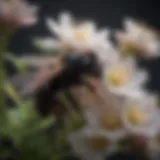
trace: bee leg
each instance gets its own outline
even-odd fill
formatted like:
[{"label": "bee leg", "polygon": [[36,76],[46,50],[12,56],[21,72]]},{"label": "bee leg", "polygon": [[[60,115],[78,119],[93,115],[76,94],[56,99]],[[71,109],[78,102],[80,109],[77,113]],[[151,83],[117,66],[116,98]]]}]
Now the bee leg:
[{"label": "bee leg", "polygon": [[40,114],[40,115],[44,116],[48,116],[48,115],[52,114],[56,116],[56,121],[57,123],[56,122],[57,127],[63,126],[64,124],[64,115],[67,111],[66,112],[66,108],[62,102],[56,97],[57,93],[58,92],[53,93],[53,91],[48,88],[44,88],[46,87],[40,89],[36,92],[35,97],[35,102],[37,109]]},{"label": "bee leg", "polygon": [[66,92],[65,91],[61,91],[57,93],[56,96],[58,106],[57,108],[56,115],[57,123],[58,127],[64,128],[63,129],[65,134],[65,120],[66,116],[70,114],[70,109],[69,111],[68,103],[70,103],[70,102],[66,96]]},{"label": "bee leg", "polygon": [[57,101],[57,106],[58,104],[56,112],[54,112],[56,116],[58,124],[61,126],[65,125],[64,124],[64,117],[68,111],[67,107],[65,106],[65,102],[64,104],[62,100],[61,102],[61,100],[58,96]]},{"label": "bee leg", "polygon": [[37,108],[37,109],[42,116],[46,116],[49,115],[53,107],[53,104],[56,103],[56,102],[53,96],[53,92],[48,88],[44,88],[46,87],[39,89],[35,94],[34,96],[35,100],[35,104]]},{"label": "bee leg", "polygon": [[71,92],[71,90],[70,89],[66,89],[66,90],[65,94],[67,99],[71,101],[70,102],[75,110],[80,111],[80,107],[78,101],[77,103],[76,99]]}]

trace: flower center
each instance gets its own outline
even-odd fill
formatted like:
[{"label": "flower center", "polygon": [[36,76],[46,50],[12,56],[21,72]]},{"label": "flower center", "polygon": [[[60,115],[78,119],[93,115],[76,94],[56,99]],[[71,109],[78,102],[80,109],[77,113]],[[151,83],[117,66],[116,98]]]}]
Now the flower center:
[{"label": "flower center", "polygon": [[108,143],[106,138],[103,136],[94,136],[90,137],[86,139],[87,141],[88,146],[92,149],[97,150],[102,150],[106,148]]},{"label": "flower center", "polygon": [[141,108],[135,106],[127,109],[129,110],[127,111],[128,113],[128,118],[129,122],[133,124],[134,125],[140,125],[145,123],[147,119],[145,118],[147,118],[146,115],[145,111]]},{"label": "flower center", "polygon": [[127,83],[129,79],[128,73],[126,69],[121,67],[117,68],[119,67],[115,68],[109,71],[108,76],[107,74],[107,78],[110,84],[114,86],[121,86]]},{"label": "flower center", "polygon": [[135,46],[131,45],[133,44],[128,43],[124,44],[123,46],[121,46],[120,50],[122,57],[127,57],[132,55],[136,53],[137,52],[137,48],[136,50]]},{"label": "flower center", "polygon": [[73,34],[75,35],[73,35],[76,40],[85,40],[85,36],[84,32],[79,31],[75,31]]}]

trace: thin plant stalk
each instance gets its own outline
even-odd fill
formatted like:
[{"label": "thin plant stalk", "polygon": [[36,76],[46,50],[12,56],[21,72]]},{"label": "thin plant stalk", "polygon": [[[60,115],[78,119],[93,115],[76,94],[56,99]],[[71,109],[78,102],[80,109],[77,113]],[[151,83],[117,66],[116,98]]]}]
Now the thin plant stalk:
[{"label": "thin plant stalk", "polygon": [[2,124],[4,120],[5,122],[6,114],[6,109],[5,96],[4,89],[5,77],[5,73],[4,58],[4,54],[7,47],[8,40],[9,34],[9,33],[5,26],[1,25],[0,28],[0,124],[2,121]]},{"label": "thin plant stalk", "polygon": [[5,57],[4,55],[6,52],[8,46],[9,38],[11,37],[15,30],[14,28],[8,27],[6,25],[0,24],[0,123],[6,122],[6,108],[7,108],[5,100],[5,84],[4,86],[6,78],[5,69],[4,61]]},{"label": "thin plant stalk", "polygon": [[10,82],[5,82],[5,89],[4,89],[7,96],[15,103],[17,107],[20,107],[22,103],[21,104],[21,100],[19,96],[14,88]]}]

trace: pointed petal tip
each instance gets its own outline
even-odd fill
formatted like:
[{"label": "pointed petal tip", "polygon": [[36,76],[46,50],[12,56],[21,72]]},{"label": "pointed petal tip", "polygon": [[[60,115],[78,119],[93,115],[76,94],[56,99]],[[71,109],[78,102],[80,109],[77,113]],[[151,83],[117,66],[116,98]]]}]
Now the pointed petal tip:
[{"label": "pointed petal tip", "polygon": [[47,17],[46,20],[45,20],[47,25],[51,24],[53,21],[54,20],[50,17]]},{"label": "pointed petal tip", "polygon": [[57,24],[53,18],[49,17],[47,17],[45,21],[46,21],[46,24],[48,28],[52,31],[54,26],[58,25]]},{"label": "pointed petal tip", "polygon": [[62,17],[66,17],[71,18],[72,16],[71,12],[70,12],[67,10],[63,10],[59,15],[59,17],[64,18]]},{"label": "pointed petal tip", "polygon": [[131,23],[135,23],[135,19],[134,19],[130,17],[125,17],[127,18],[124,18],[123,22],[124,24]]}]

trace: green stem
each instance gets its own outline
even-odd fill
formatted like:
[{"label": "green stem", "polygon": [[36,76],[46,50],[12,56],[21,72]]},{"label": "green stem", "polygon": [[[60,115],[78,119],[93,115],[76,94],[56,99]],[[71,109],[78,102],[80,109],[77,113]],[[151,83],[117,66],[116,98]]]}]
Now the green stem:
[{"label": "green stem", "polygon": [[7,82],[5,82],[5,87],[4,85],[5,89],[4,90],[7,96],[9,96],[12,101],[17,105],[17,107],[21,106],[22,102],[21,104],[21,100],[19,96],[15,90],[11,83]]},{"label": "green stem", "polygon": [[5,45],[6,47],[5,37],[2,35],[0,38],[0,121],[1,123],[3,119],[4,120],[5,113],[6,107],[5,101],[4,90],[5,75],[4,60],[4,54],[3,56]]},{"label": "green stem", "polygon": [[10,33],[11,33],[10,30],[8,30],[6,26],[0,25],[0,123],[6,122],[6,110],[5,95],[4,91],[5,75],[4,59],[4,54],[7,48],[7,44],[9,39]]}]

